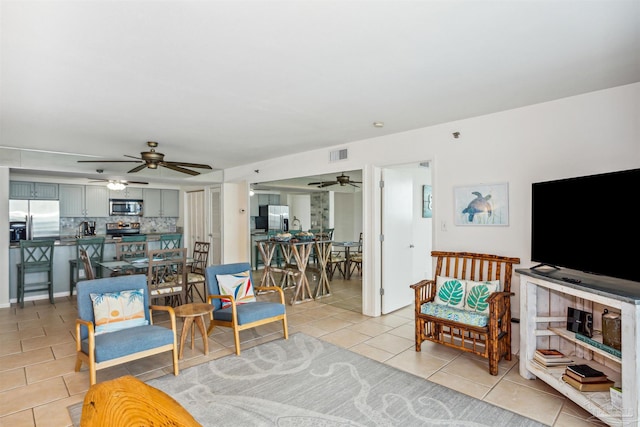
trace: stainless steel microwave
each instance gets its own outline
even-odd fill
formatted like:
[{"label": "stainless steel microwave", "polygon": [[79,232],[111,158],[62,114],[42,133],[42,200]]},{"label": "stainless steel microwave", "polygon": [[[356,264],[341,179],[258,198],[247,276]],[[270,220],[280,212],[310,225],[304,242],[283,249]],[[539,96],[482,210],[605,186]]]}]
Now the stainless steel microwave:
[{"label": "stainless steel microwave", "polygon": [[110,199],[110,216],[143,216],[143,200],[117,199]]}]

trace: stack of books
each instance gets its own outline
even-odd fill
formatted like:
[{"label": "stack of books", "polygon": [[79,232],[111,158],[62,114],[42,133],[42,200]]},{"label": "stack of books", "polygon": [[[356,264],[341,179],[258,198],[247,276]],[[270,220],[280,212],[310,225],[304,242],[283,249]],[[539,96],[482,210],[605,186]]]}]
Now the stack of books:
[{"label": "stack of books", "polygon": [[570,357],[568,357],[563,353],[555,349],[537,349],[534,354],[533,362],[539,367],[550,371],[563,372],[565,371],[566,367],[574,362]]},{"label": "stack of books", "polygon": [[604,373],[585,364],[578,365],[568,365],[562,377],[563,380],[580,391],[609,391],[610,387],[614,386],[614,381],[610,380]]}]

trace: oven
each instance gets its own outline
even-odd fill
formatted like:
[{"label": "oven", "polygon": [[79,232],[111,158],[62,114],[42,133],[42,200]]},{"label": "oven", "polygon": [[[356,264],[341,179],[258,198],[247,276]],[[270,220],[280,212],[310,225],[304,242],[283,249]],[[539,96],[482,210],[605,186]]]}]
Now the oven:
[{"label": "oven", "polygon": [[106,235],[113,237],[119,237],[136,235],[140,235],[140,222],[123,223],[125,222],[120,222],[116,223],[106,223]]},{"label": "oven", "polygon": [[143,200],[117,199],[110,199],[110,216],[143,216]]}]

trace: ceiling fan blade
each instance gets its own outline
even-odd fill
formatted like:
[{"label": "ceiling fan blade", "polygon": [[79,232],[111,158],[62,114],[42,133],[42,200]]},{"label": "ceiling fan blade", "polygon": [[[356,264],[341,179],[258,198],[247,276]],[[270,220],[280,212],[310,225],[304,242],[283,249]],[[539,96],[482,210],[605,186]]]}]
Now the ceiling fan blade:
[{"label": "ceiling fan blade", "polygon": [[165,166],[170,164],[171,165],[181,167],[179,166],[186,167],[197,168],[208,169],[212,170],[213,169],[211,166],[204,164],[189,163],[181,162],[176,162],[170,161],[172,162],[165,162],[167,161],[163,162]]},{"label": "ceiling fan blade", "polygon": [[350,181],[350,183],[362,184],[362,182],[356,181]]},{"label": "ceiling fan blade", "polygon": [[128,155],[123,155],[126,157],[133,158],[133,159],[144,160],[140,157],[139,157]]},{"label": "ceiling fan blade", "polygon": [[140,163],[140,161],[128,160],[79,160],[76,162],[81,163]]},{"label": "ceiling fan blade", "polygon": [[146,185],[150,184],[147,182],[131,181],[125,180],[120,181],[126,184],[137,184]]},{"label": "ceiling fan blade", "polygon": [[329,186],[335,185],[339,183],[337,182],[325,182],[320,185],[319,184],[319,188],[323,188]]},{"label": "ceiling fan blade", "polygon": [[172,170],[188,174],[194,176],[198,175],[201,173],[199,172],[190,170],[170,163],[164,162],[160,163],[158,163],[162,166]]},{"label": "ceiling fan blade", "polygon": [[355,181],[353,181],[348,184],[357,188],[361,188],[359,186],[354,184]]},{"label": "ceiling fan blade", "polygon": [[128,171],[127,173],[134,173],[142,170],[147,167],[146,163],[144,163]]}]

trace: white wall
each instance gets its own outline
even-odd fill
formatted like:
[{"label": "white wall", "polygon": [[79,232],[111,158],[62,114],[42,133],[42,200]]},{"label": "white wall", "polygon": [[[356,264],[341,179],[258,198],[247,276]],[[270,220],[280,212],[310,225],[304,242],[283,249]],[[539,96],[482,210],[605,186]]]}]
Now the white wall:
[{"label": "white wall", "polygon": [[289,223],[291,230],[298,229],[297,224],[294,228],[293,221],[295,216],[301,223],[301,225],[303,232],[309,230],[311,222],[311,207],[310,209],[311,198],[309,194],[291,194],[288,196],[289,214]]},{"label": "white wall", "polygon": [[[10,292],[9,285],[10,281],[9,278],[10,268],[17,268],[9,263],[9,242],[10,238],[8,229],[7,225],[0,230],[0,308],[9,307],[9,302]],[[9,168],[5,167],[0,167],[0,200],[3,206],[0,209],[0,223],[9,224],[9,184],[10,180],[9,173]]]},{"label": "white wall", "polygon": [[[471,251],[521,257],[521,268],[530,266],[530,194],[532,182],[640,167],[640,82],[545,103],[415,130],[274,159],[225,170],[226,182],[238,182],[252,179],[255,169],[260,169],[260,180],[267,181],[346,170],[365,169],[363,209],[365,235],[377,235],[375,216],[379,215],[374,193],[366,189],[375,186],[376,167],[431,160],[433,168],[434,222],[434,249]],[[510,224],[505,227],[457,227],[453,225],[453,186],[498,182],[509,182]],[[349,160],[330,163],[328,152],[338,148],[348,148]],[[365,254],[365,262],[378,262],[375,242],[369,241]],[[372,275],[366,277],[364,287],[374,287],[378,279],[373,268]],[[365,300],[364,305],[375,311],[377,303]],[[225,236],[241,231],[225,226]],[[375,298],[376,292],[365,292],[365,298]],[[441,229],[442,220],[448,222],[447,232]],[[461,132],[459,140],[452,137],[453,131]],[[372,254],[373,260],[367,260],[367,254]],[[511,307],[519,307],[517,299]],[[281,168],[284,162],[290,167]]]}]

